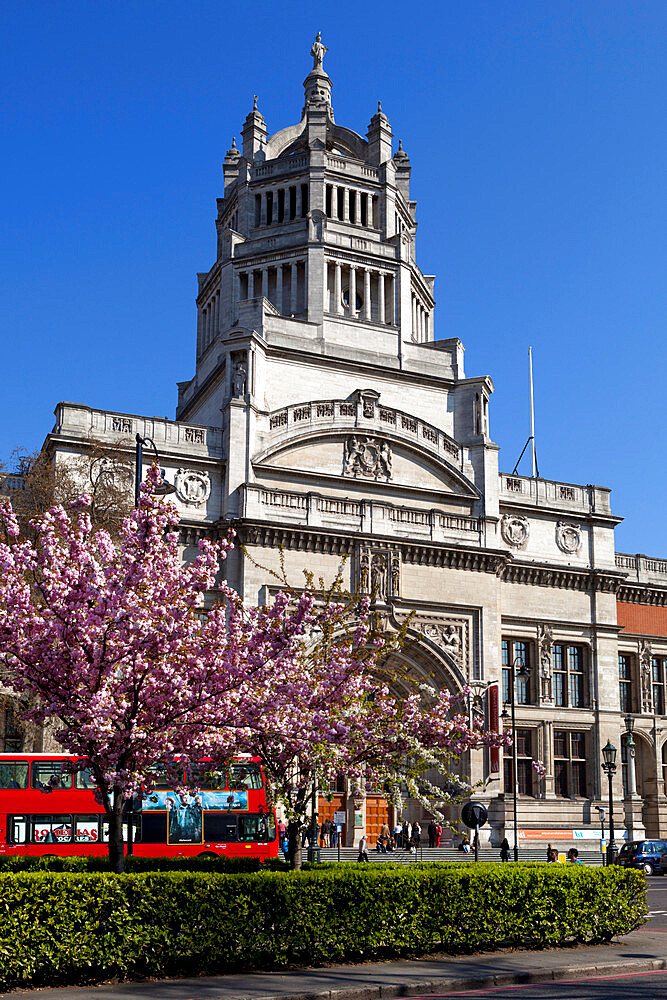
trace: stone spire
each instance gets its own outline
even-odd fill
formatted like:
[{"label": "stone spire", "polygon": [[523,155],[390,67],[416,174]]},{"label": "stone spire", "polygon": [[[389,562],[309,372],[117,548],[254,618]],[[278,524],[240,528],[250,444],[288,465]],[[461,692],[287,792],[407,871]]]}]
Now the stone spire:
[{"label": "stone spire", "polygon": [[257,105],[258,99],[255,94],[253,109],[246,118],[242,131],[243,155],[248,160],[254,160],[258,153],[262,151],[267,139],[267,128],[263,117],[258,110]]},{"label": "stone spire", "polygon": [[235,136],[232,140],[232,144],[231,148],[227,150],[223,165],[223,173],[225,186],[225,190],[235,181],[238,176],[239,170],[239,162],[241,158],[241,154],[236,145]]},{"label": "stone spire", "polygon": [[392,158],[392,133],[388,118],[382,111],[381,101],[378,101],[378,109],[376,113],[371,119],[367,133],[369,162],[375,165],[380,165]]},{"label": "stone spire", "polygon": [[318,32],[310,53],[313,57],[313,68],[304,81],[305,101],[302,117],[311,111],[325,110],[329,120],[333,121],[333,114],[331,106],[331,96],[332,82],[323,68],[323,58],[328,50],[321,40],[321,34]]}]

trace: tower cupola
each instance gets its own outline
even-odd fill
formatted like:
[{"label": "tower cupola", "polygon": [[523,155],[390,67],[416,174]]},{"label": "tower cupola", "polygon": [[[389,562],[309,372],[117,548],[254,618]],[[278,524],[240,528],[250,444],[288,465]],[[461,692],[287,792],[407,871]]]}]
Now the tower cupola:
[{"label": "tower cupola", "polygon": [[381,101],[378,101],[378,109],[375,115],[371,119],[367,133],[368,145],[368,163],[379,166],[392,158],[392,140],[393,136],[388,118],[382,111]]},{"label": "tower cupola", "polygon": [[250,161],[254,161],[258,154],[263,152],[267,139],[267,130],[264,118],[258,110],[257,105],[258,99],[255,95],[253,109],[246,118],[242,131],[243,157]]}]

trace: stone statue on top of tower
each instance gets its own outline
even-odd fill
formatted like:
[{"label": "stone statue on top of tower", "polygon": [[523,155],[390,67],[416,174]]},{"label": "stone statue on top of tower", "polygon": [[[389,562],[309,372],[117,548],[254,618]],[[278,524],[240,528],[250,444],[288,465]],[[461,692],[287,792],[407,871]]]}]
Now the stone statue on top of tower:
[{"label": "stone statue on top of tower", "polygon": [[314,60],[313,69],[316,70],[323,68],[323,59],[328,49],[321,41],[321,34],[319,31],[311,49],[311,54]]}]

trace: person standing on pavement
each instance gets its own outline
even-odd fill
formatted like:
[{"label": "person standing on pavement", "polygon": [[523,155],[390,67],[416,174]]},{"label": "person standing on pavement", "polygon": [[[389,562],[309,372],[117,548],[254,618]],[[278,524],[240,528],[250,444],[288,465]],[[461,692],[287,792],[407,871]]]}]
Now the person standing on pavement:
[{"label": "person standing on pavement", "polygon": [[400,848],[402,841],[402,826],[400,821],[397,821],[395,825],[393,833],[394,837],[395,843],[396,848]]},{"label": "person standing on pavement", "polygon": [[428,830],[429,848],[435,847],[436,833],[436,825],[433,819],[431,819],[428,825]]},{"label": "person standing on pavement", "polygon": [[409,850],[410,846],[411,826],[407,820],[403,822],[402,831],[402,845],[405,850]]},{"label": "person standing on pavement", "polygon": [[501,862],[510,862],[510,846],[507,838],[504,838],[501,844],[500,849],[500,858]]},{"label": "person standing on pavement", "polygon": [[421,840],[421,827],[418,821],[413,824],[412,833],[412,841],[416,850],[418,850],[420,846]]},{"label": "person standing on pavement", "polygon": [[441,839],[443,831],[442,826],[439,821],[436,825],[435,847],[439,848],[441,844]]}]

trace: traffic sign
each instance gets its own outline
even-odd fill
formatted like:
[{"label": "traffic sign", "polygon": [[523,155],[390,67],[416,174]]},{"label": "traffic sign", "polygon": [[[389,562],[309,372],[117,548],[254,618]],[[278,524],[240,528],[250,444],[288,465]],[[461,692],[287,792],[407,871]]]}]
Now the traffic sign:
[{"label": "traffic sign", "polygon": [[487,809],[480,802],[468,801],[463,807],[461,816],[464,824],[468,827],[472,829],[485,824],[488,817]]}]

